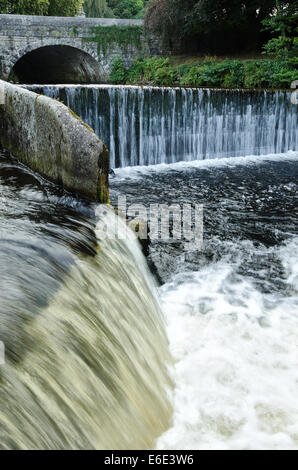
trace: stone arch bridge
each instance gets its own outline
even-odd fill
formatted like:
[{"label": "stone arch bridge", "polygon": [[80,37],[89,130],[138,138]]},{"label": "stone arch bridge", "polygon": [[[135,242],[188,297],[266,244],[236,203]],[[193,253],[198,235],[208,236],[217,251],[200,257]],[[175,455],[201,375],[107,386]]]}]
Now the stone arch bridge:
[{"label": "stone arch bridge", "polygon": [[63,17],[51,17],[12,15],[0,15],[0,79],[6,80],[10,77],[22,83],[101,83],[107,80],[112,62],[116,57],[121,56],[127,66],[137,56],[154,53],[149,40],[144,37],[141,20],[95,19],[80,17],[71,18]]}]

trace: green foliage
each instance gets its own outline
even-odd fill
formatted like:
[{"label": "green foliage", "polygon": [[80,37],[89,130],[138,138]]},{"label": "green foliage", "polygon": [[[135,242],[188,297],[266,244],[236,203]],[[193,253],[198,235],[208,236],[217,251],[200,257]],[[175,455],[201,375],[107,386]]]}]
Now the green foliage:
[{"label": "green foliage", "polygon": [[153,84],[156,86],[170,86],[176,83],[176,82],[178,78],[178,71],[174,69],[170,66],[162,68],[158,68],[155,72],[153,78]]},{"label": "green foliage", "polygon": [[244,75],[242,62],[237,60],[226,60],[226,61],[195,66],[190,68],[187,73],[180,78],[180,85],[187,86],[199,86],[197,87],[206,86],[217,87],[238,88],[242,87],[244,83]]},{"label": "green foliage", "polygon": [[110,75],[110,82],[113,84],[125,84],[127,79],[127,71],[124,66],[124,64],[122,58],[119,58],[115,59],[112,65]]},{"label": "green foliage", "polygon": [[278,88],[290,88],[290,84],[297,78],[297,73],[286,61],[282,62],[277,60],[254,60],[244,61],[228,59],[217,64],[199,65],[190,68],[180,79],[180,85],[187,86],[204,86],[211,87],[236,88],[264,89],[269,88],[273,89]]},{"label": "green foliage", "polygon": [[145,59],[137,59],[132,66],[129,71],[128,77],[129,81],[133,83],[138,82],[146,82],[148,83],[153,82],[156,72],[160,69],[164,68],[168,68],[169,64],[169,59],[167,59],[156,57]]},{"label": "green foliage", "polygon": [[90,31],[92,35],[91,37],[86,37],[85,40],[87,42],[97,42],[98,46],[98,51],[106,55],[109,46],[113,43],[117,44],[126,50],[129,46],[134,45],[137,49],[141,50],[142,47],[141,38],[143,32],[142,27],[129,25],[131,26],[112,26],[106,27],[102,26],[92,27]]},{"label": "green foliage", "polygon": [[57,0],[0,0],[0,13],[5,14],[50,15],[48,16],[77,16],[84,2],[84,10],[87,17],[92,17],[99,18],[103,17],[110,18],[116,17],[121,18],[143,18],[146,4],[149,0],[84,0]]},{"label": "green foliage", "polygon": [[146,0],[107,0],[108,5],[113,12],[114,15],[119,18],[135,18],[143,15],[140,14],[144,12],[144,7],[146,3]]},{"label": "green foliage", "polygon": [[17,14],[38,15],[46,15],[48,11],[49,5],[49,0],[0,0],[0,13],[5,14],[5,13],[10,14]]},{"label": "green foliage", "polygon": [[292,4],[288,4],[287,7],[277,11],[277,14],[264,20],[263,23],[265,29],[270,31],[274,36],[264,47],[264,53],[277,59],[286,60],[297,65],[298,47],[298,29],[297,25],[298,13],[298,3],[297,1]]},{"label": "green foliage", "polygon": [[50,3],[48,11],[48,15],[51,16],[75,16],[79,13],[82,6],[84,0],[50,0]]},{"label": "green foliage", "polygon": [[85,0],[84,6],[84,10],[87,17],[100,18],[113,18],[114,16],[113,11],[109,7],[107,3],[107,0]]},{"label": "green foliage", "polygon": [[148,83],[157,86],[170,86],[174,84],[178,78],[178,71],[173,68],[170,64],[169,59],[166,58],[156,57],[145,59],[137,59],[128,71],[127,75],[127,79],[128,83]]},{"label": "green foliage", "polygon": [[245,79],[244,86],[247,88],[289,88],[291,83],[297,78],[297,72],[289,66],[289,65],[286,61],[282,62],[278,60],[257,60],[255,61],[248,61],[245,65]]},{"label": "green foliage", "polygon": [[187,86],[204,86],[211,87],[236,88],[264,89],[267,88],[289,88],[291,83],[297,76],[297,72],[286,62],[282,62],[275,60],[252,60],[248,61],[227,60],[217,64],[204,65],[191,67],[180,79],[180,85]]},{"label": "green foliage", "polygon": [[63,16],[74,16],[78,14],[83,3],[83,0],[0,0],[0,13],[18,14],[35,15]]},{"label": "green foliage", "polygon": [[190,38],[197,38],[198,48],[203,47],[205,51],[211,51],[211,43],[216,50],[241,51],[245,49],[256,50],[260,47],[262,23],[265,19],[273,18],[276,13],[296,5],[297,9],[297,1],[293,0],[179,0],[152,0],[148,5],[145,17],[145,28],[160,37],[165,49],[183,50],[189,43],[193,44]]},{"label": "green foliage", "polygon": [[139,19],[143,18],[145,13],[145,7],[148,1],[149,0],[85,0],[84,9],[87,17],[96,17],[94,18],[107,17],[111,18],[115,17],[118,18]]},{"label": "green foliage", "polygon": [[[145,60],[137,58],[134,62],[131,67],[127,70],[127,83],[132,84],[138,83],[142,83],[144,81],[143,76],[144,78],[144,72]],[[148,61],[150,60],[149,58]]]},{"label": "green foliage", "polygon": [[298,30],[297,32],[297,37],[292,38],[283,36],[279,36],[278,38],[272,38],[264,47],[264,51],[266,54],[279,59],[290,59],[298,57]]},{"label": "green foliage", "polygon": [[125,84],[146,83],[158,86],[171,86],[178,78],[178,70],[175,70],[170,64],[169,59],[155,57],[145,59],[137,58],[129,69],[124,68],[123,60],[119,58],[114,61],[112,67],[109,81],[112,83]]},{"label": "green foliage", "polygon": [[242,88],[244,85],[245,76],[244,71],[244,63],[239,60],[234,60],[230,61],[226,60],[226,73],[225,73],[223,86],[226,88]]},{"label": "green foliage", "polygon": [[277,9],[274,14],[269,17],[264,19],[262,23],[263,23],[264,29],[272,32],[279,36],[292,37],[297,34],[297,24],[298,4],[297,0],[291,1],[286,3],[282,2],[278,2]]},{"label": "green foliage", "polygon": [[129,69],[125,68],[122,60],[118,59],[114,62],[110,79],[111,83],[132,84],[147,84],[155,86],[177,86],[177,85],[189,87],[214,87],[235,89],[236,88],[263,89],[274,89],[278,88],[285,89],[290,88],[291,83],[297,78],[297,72],[287,61],[273,60],[249,60],[245,61],[228,59],[221,61],[210,58],[203,59],[195,65],[172,65],[168,58],[155,57],[144,59],[138,58]]}]

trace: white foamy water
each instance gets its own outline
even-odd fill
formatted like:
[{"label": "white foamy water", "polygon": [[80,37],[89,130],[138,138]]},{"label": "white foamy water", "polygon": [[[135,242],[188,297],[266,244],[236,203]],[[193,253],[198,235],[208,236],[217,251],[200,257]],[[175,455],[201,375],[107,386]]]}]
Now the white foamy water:
[{"label": "white foamy water", "polygon": [[258,164],[262,162],[272,161],[287,161],[296,162],[298,158],[298,151],[289,151],[285,153],[279,153],[264,155],[254,155],[229,158],[217,158],[201,160],[184,161],[168,164],[164,163],[153,165],[141,166],[134,166],[119,168],[114,170],[118,180],[135,179],[141,178],[145,175],[151,175],[155,173],[165,172],[175,170],[185,170],[194,168],[231,167],[238,165],[243,165]]},{"label": "white foamy water", "polygon": [[228,259],[206,266],[198,272],[179,274],[161,288],[163,307],[167,320],[171,351],[175,361],[174,375],[175,389],[173,398],[174,406],[173,426],[159,439],[158,447],[162,449],[298,449],[298,409],[297,405],[298,385],[298,237],[275,249],[286,271],[288,289],[284,292],[265,294],[257,290],[250,279],[236,273],[236,267]]}]

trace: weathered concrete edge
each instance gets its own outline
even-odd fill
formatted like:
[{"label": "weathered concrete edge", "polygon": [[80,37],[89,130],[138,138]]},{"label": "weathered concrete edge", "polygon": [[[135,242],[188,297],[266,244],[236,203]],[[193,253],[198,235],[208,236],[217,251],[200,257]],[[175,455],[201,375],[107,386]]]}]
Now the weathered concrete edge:
[{"label": "weathered concrete edge", "polygon": [[109,170],[109,153],[104,144],[88,126],[66,106],[56,100],[35,93],[18,86],[0,80],[0,143],[2,147],[10,151],[23,163],[68,190],[93,200],[106,203],[109,198],[108,178]]}]

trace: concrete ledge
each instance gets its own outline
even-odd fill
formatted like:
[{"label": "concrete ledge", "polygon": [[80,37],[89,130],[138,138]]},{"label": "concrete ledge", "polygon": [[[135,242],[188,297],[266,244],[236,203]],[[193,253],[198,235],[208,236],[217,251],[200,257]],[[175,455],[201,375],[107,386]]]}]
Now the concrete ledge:
[{"label": "concrete ledge", "polygon": [[0,80],[0,144],[15,155],[21,162],[72,192],[77,193],[90,199],[106,203],[108,199],[108,188],[109,154],[103,143],[87,125],[80,120],[71,110],[61,103],[52,99]]}]

